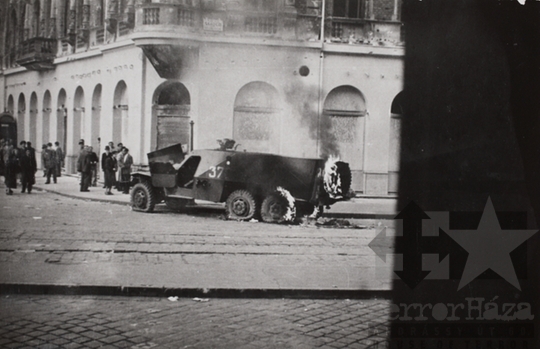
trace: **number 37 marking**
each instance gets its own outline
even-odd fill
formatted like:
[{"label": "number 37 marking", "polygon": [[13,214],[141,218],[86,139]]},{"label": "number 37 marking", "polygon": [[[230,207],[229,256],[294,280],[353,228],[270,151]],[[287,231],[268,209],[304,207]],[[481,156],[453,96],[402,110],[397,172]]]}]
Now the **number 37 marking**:
[{"label": "number 37 marking", "polygon": [[209,168],[209,172],[208,176],[211,178],[220,178],[223,172],[224,168],[220,166],[212,166]]}]

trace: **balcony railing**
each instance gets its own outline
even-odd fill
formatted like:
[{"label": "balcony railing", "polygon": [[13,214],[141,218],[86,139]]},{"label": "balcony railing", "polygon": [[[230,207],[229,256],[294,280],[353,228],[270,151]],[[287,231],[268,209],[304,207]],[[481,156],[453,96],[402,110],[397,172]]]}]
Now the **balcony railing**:
[{"label": "balcony railing", "polygon": [[194,11],[189,9],[182,8],[178,8],[177,15],[177,25],[187,27],[193,27],[194,25]]},{"label": "balcony railing", "polygon": [[176,25],[186,27],[193,27],[195,22],[194,17],[194,13],[193,9],[185,7],[171,5],[165,6],[164,5],[156,6],[156,3],[142,8],[142,12],[138,10],[138,14],[142,17],[141,25]]},{"label": "balcony railing", "polygon": [[250,33],[269,34],[277,34],[277,18],[274,16],[245,16],[245,24],[244,28],[246,32]]},{"label": "balcony railing", "polygon": [[[286,40],[311,41],[320,40],[321,17],[319,9],[297,11],[289,9],[284,13],[244,11],[236,9],[220,10],[213,8],[201,8],[183,5],[162,3],[148,3],[136,7],[136,31],[165,31],[178,33],[178,29],[185,28],[192,33],[219,35],[220,31],[226,36],[250,36],[273,37]],[[379,45],[396,45],[400,43],[401,23],[396,21],[381,21],[365,19],[353,19],[328,17],[325,21],[325,41],[350,44]]]},{"label": "balcony railing", "polygon": [[330,37],[326,39],[334,42],[338,42],[350,44],[385,45],[393,45],[401,43],[401,22],[380,21],[356,19],[336,18],[328,18],[331,25]]},{"label": "balcony railing", "polygon": [[25,67],[30,70],[45,70],[54,69],[53,62],[56,55],[57,45],[56,39],[34,37],[22,42],[18,53],[17,62],[20,65]]},{"label": "balcony railing", "polygon": [[161,24],[160,21],[160,7],[151,7],[149,8],[144,8],[142,9],[143,13],[143,19],[142,24],[145,25],[157,25]]}]

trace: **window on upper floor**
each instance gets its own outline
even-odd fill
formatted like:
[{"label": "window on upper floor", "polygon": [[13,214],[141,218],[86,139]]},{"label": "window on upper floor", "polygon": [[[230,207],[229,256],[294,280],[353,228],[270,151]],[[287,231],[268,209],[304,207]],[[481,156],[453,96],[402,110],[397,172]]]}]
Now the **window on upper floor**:
[{"label": "window on upper floor", "polygon": [[256,11],[276,11],[277,9],[277,1],[275,0],[245,0],[245,5],[247,10]]},{"label": "window on upper floor", "polygon": [[339,17],[356,19],[365,17],[365,0],[334,0],[333,5],[333,17]]}]

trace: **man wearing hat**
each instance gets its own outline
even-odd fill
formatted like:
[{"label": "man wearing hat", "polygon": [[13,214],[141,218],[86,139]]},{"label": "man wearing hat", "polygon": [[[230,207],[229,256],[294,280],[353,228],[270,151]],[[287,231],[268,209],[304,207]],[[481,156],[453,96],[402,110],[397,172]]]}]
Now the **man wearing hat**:
[{"label": "man wearing hat", "polygon": [[61,170],[63,166],[65,158],[65,155],[61,147],[60,148],[60,143],[57,141],[56,140],[54,149],[57,155],[57,167],[56,169],[57,177],[61,177]]},{"label": "man wearing hat", "polygon": [[46,149],[47,151],[47,144],[43,144],[41,150],[42,148],[41,155],[41,164],[43,172],[43,177],[46,177],[47,175],[47,171],[45,165],[46,160],[45,158],[47,154]]},{"label": "man wearing hat", "polygon": [[56,169],[57,161],[56,153],[52,148],[52,143],[49,142],[46,149],[44,150],[45,154],[44,159],[44,168],[46,169],[47,179],[45,183],[46,184],[50,184],[50,180],[51,176],[52,175],[54,183],[57,183]]},{"label": "man wearing hat", "polygon": [[78,143],[80,148],[80,149],[77,161],[77,172],[81,172],[81,180],[80,184],[82,184],[82,163],[84,159],[85,151],[84,139],[80,139]]},{"label": "man wearing hat", "polygon": [[92,168],[93,159],[91,155],[91,151],[89,146],[85,146],[84,152],[80,155],[81,161],[81,167],[80,171],[81,173],[81,177],[80,192],[88,192],[91,184],[91,180]]}]

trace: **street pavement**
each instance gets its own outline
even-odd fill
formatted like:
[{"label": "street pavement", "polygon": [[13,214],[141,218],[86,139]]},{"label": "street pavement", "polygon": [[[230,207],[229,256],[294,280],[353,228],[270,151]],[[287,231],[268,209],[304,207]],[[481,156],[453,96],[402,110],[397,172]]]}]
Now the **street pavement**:
[{"label": "street pavement", "polygon": [[361,349],[366,348],[377,349],[388,348],[388,300],[345,300],[271,299],[174,299],[151,297],[135,297],[32,295],[3,295],[0,299],[0,348],[38,348],[42,349],[77,348],[169,348],[173,349],[190,348],[248,349],[269,348],[281,349],[342,348]]},{"label": "street pavement", "polygon": [[[340,229],[334,225],[322,226],[312,222],[299,225],[285,225],[228,221],[223,219],[223,211],[209,210],[196,210],[187,214],[172,212],[164,205],[157,206],[155,213],[149,214],[132,211],[129,205],[76,199],[36,190],[31,195],[21,194],[18,189],[13,196],[0,195],[0,217],[4,223],[0,231],[2,249],[0,253],[0,279],[4,288],[13,287],[42,290],[44,286],[77,288],[95,294],[100,286],[106,294],[121,293],[181,291],[188,296],[200,292],[228,295],[243,292],[250,296],[280,296],[302,292],[310,296],[332,295],[339,291],[346,297],[355,298],[388,293],[392,283],[390,266],[393,262],[391,255],[385,265],[368,246],[378,232],[376,228],[393,222],[381,220],[333,221],[350,224]],[[64,177],[60,177],[56,187],[63,186]],[[101,188],[91,188],[92,192],[102,192]]]},{"label": "street pavement", "polygon": [[115,191],[114,202],[105,196],[102,188],[92,187],[90,193],[79,193],[76,178],[61,176],[56,184],[45,185],[39,177],[37,187],[45,189],[23,195],[18,188],[12,196],[0,195],[0,298],[0,348],[258,348],[385,348],[388,316],[392,258],[388,256],[385,265],[367,245],[383,225],[392,230],[392,221],[377,218],[344,220],[327,218],[322,224],[308,222],[298,225],[283,225],[226,221],[222,211],[208,208],[182,213],[171,212],[165,205],[158,205],[155,213],[147,214],[130,211],[129,196]]}]

